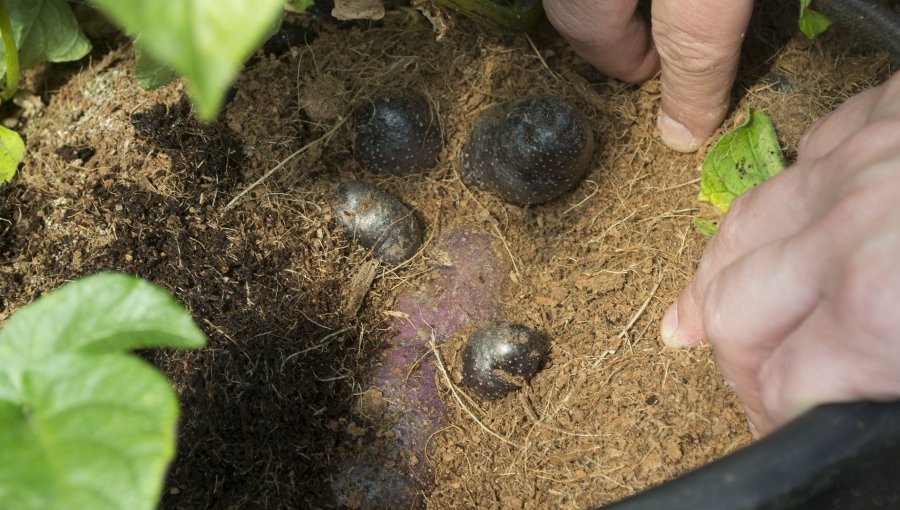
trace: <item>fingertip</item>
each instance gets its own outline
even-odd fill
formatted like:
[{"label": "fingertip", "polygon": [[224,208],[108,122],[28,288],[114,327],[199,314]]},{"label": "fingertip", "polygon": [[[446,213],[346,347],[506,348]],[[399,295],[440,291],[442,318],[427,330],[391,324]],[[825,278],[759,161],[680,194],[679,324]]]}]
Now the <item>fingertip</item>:
[{"label": "fingertip", "polygon": [[657,126],[663,143],[670,148],[676,151],[684,153],[692,153],[697,151],[705,141],[705,138],[702,139],[694,135],[689,128],[674,119],[662,109],[658,117]]},{"label": "fingertip", "polygon": [[666,346],[678,348],[684,346],[678,339],[676,335],[678,326],[678,316],[677,303],[670,305],[661,322],[660,328],[660,332],[662,340]]},{"label": "fingertip", "polygon": [[679,301],[671,305],[665,314],[660,325],[660,335],[663,342],[666,346],[673,348],[682,348],[695,346],[703,342],[703,338],[702,334],[696,334],[685,316],[682,302],[680,297]]},{"label": "fingertip", "polygon": [[652,30],[661,61],[661,112],[658,122],[663,142],[673,149],[682,152],[695,152],[703,145],[724,119],[730,100],[730,92],[737,72],[740,50],[753,7],[753,0],[704,0],[690,3],[690,7],[676,0],[659,0],[652,3]]}]

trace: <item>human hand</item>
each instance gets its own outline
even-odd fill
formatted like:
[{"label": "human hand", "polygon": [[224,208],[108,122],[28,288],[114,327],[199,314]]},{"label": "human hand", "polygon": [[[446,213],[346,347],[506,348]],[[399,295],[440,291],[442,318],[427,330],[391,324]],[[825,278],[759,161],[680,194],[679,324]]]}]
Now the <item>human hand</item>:
[{"label": "human hand", "polygon": [[637,10],[638,0],[544,0],[544,6],[549,20],[570,43],[578,54],[598,69],[614,77],[632,82],[642,81],[651,77],[661,68],[662,97],[658,125],[663,142],[673,149],[683,152],[697,151],[723,121],[729,105],[730,92],[736,74],[740,49],[752,10],[753,0],[655,0],[652,4],[652,30]]},{"label": "human hand", "polygon": [[661,327],[662,339],[670,346],[688,346],[707,340],[713,347],[722,375],[733,385],[758,433],[768,432],[817,404],[861,400],[891,400],[900,398],[900,72],[887,83],[856,96],[816,124],[800,139],[797,164],[736,199],[708,245],[693,279],[665,315]]}]

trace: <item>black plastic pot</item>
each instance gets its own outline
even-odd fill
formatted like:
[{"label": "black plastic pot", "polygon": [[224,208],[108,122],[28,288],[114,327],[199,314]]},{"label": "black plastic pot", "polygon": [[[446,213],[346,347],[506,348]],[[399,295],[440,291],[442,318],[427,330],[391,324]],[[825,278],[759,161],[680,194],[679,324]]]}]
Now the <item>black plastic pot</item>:
[{"label": "black plastic pot", "polygon": [[671,481],[604,508],[608,510],[857,510],[900,509],[900,402],[836,404],[818,407],[770,435],[741,450]]},{"label": "black plastic pot", "polygon": [[842,26],[874,48],[887,52],[895,65],[900,65],[900,17],[892,10],[871,0],[812,0],[810,7],[823,13],[832,18],[834,22]]}]

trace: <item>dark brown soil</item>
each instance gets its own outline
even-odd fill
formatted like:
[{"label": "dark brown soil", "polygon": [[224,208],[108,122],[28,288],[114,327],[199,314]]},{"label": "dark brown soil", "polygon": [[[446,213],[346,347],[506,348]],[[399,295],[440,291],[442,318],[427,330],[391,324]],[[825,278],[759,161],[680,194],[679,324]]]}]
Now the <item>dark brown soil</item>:
[{"label": "dark brown soil", "polygon": [[[330,480],[335,467],[355,454],[355,439],[378,426],[365,419],[367,379],[390,337],[392,302],[400,291],[423,285],[438,259],[428,248],[403,268],[378,267],[371,288],[350,284],[369,258],[333,221],[326,198],[337,185],[355,177],[374,181],[416,209],[435,236],[457,226],[487,232],[510,265],[507,316],[546,333],[552,342],[548,363],[523,392],[463,410],[438,380],[452,415],[427,452],[435,477],[425,500],[429,508],[584,508],[610,502],[730,452],[751,440],[739,402],[720,380],[710,350],[670,351],[658,342],[657,321],[692,273],[706,241],[689,224],[700,211],[696,202],[698,167],[704,154],[680,155],[664,149],[653,133],[660,83],[629,86],[607,78],[588,67],[546,26],[530,36],[494,36],[459,18],[441,42],[414,10],[398,8],[377,24],[337,25],[300,16],[295,20],[319,35],[278,55],[260,50],[237,81],[236,94],[219,121],[208,127],[195,122],[178,82],[152,92],[140,91],[133,76],[133,55],[128,44],[94,56],[90,63],[52,79],[33,71],[25,85],[37,93],[20,113],[20,129],[27,137],[29,157],[17,181],[0,188],[0,318],[68,280],[106,269],[136,274],[164,286],[188,308],[210,339],[207,348],[194,352],[144,352],[173,381],[183,406],[177,455],[166,486],[161,508],[302,508],[335,506]],[[455,171],[462,144],[478,114],[495,103],[530,93],[557,93],[577,105],[591,120],[597,147],[588,178],[572,192],[547,205],[523,209],[462,185]],[[811,44],[796,33],[793,7],[762,5],[749,33],[733,111],[722,130],[735,125],[748,105],[771,115],[790,159],[799,137],[812,121],[857,91],[885,79],[890,70],[886,57],[857,46],[838,30]],[[350,119],[360,102],[376,93],[408,88],[424,92],[437,111],[446,144],[436,171],[401,178],[367,173],[353,160]],[[462,338],[454,338],[441,348],[452,378],[458,378]],[[358,313],[344,303],[364,297]]]}]

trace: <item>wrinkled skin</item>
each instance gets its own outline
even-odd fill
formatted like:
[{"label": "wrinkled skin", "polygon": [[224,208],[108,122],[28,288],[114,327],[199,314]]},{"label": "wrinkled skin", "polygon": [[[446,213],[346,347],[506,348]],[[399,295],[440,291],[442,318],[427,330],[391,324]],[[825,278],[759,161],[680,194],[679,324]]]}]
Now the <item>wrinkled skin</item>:
[{"label": "wrinkled skin", "polygon": [[[395,334],[371,381],[371,387],[379,390],[389,403],[388,415],[395,420],[393,424],[396,439],[391,446],[391,452],[396,468],[385,468],[384,451],[350,460],[335,477],[334,489],[340,501],[349,492],[355,490],[362,494],[364,507],[383,508],[388,500],[392,506],[416,507],[423,502],[417,494],[426,488],[430,472],[425,453],[432,435],[445,425],[446,407],[441,400],[436,382],[439,375],[432,356],[428,352],[431,339],[439,344],[469,325],[499,319],[502,313],[501,298],[506,282],[507,269],[493,249],[490,235],[462,230],[444,235],[438,244],[438,258],[448,263],[435,269],[437,276],[422,289],[410,290],[400,295],[393,309],[409,316],[394,320],[393,327]],[[418,462],[413,466],[408,466],[408,459],[414,455]],[[350,466],[362,466],[351,471]]]},{"label": "wrinkled skin", "polygon": [[693,279],[667,313],[660,329],[668,345],[685,346],[707,341],[713,346],[722,372],[745,404],[751,423],[764,434],[820,403],[862,400],[891,400],[900,398],[900,192],[900,73],[887,83],[852,98],[833,113],[817,122],[799,142],[797,164],[735,200],[705,252]]}]

